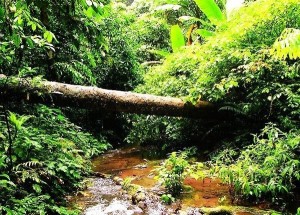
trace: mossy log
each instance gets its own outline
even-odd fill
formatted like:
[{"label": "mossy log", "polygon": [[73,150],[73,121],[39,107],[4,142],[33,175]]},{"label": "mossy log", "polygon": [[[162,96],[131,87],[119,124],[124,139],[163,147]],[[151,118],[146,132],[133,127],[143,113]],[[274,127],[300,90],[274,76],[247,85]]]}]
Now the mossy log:
[{"label": "mossy log", "polygon": [[177,116],[199,118],[210,118],[217,115],[216,107],[208,102],[200,101],[195,105],[185,102],[181,99],[177,98],[159,96],[129,92],[103,89],[98,87],[74,85],[48,81],[37,81],[33,79],[14,78],[10,78],[0,74],[0,99],[3,101],[9,100],[20,101],[49,104],[59,106],[71,106],[81,108],[105,110],[109,111],[130,113],[159,115],[170,116]]}]

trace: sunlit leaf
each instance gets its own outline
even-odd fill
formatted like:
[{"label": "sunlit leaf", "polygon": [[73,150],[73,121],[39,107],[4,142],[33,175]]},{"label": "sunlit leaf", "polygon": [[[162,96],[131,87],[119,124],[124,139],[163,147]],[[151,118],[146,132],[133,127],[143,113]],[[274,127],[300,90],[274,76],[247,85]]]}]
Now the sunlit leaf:
[{"label": "sunlit leaf", "polygon": [[37,27],[38,26],[34,23],[33,22],[31,26],[33,31],[35,31]]},{"label": "sunlit leaf", "polygon": [[53,39],[53,35],[50,31],[46,31],[43,36],[45,37],[43,38],[47,40],[47,42],[51,43]]},{"label": "sunlit leaf", "polygon": [[217,24],[221,21],[225,20],[225,17],[218,5],[216,4],[214,0],[194,0],[198,6],[201,10],[207,17],[212,23]]},{"label": "sunlit leaf", "polygon": [[288,58],[294,60],[292,59],[296,59],[300,58],[300,29],[288,28],[284,30],[280,36],[276,41],[273,46],[273,48],[271,52],[274,56],[280,59],[284,59]]},{"label": "sunlit leaf", "polygon": [[197,33],[204,38],[206,38],[210,37],[214,35],[214,32],[204,29],[197,29],[196,32]]},{"label": "sunlit leaf", "polygon": [[182,32],[180,27],[177,25],[173,25],[171,28],[170,34],[172,50],[175,52],[179,50],[178,49],[184,46],[185,45],[185,41],[184,36]]}]

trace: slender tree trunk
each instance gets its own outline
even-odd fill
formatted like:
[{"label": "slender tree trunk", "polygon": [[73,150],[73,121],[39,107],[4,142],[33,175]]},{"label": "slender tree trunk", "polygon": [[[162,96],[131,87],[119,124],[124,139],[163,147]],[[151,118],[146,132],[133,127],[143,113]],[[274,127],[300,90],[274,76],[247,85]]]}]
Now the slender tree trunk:
[{"label": "slender tree trunk", "polygon": [[185,102],[178,98],[158,96],[128,92],[109,90],[88,86],[83,86],[60,83],[56,82],[44,81],[37,82],[31,79],[13,78],[9,78],[3,75],[0,75],[0,101],[12,100],[17,101],[24,100],[22,101],[37,103],[51,104],[59,106],[71,106],[80,108],[95,109],[103,109],[109,111],[143,114],[147,114],[171,116],[177,116],[199,118],[212,118],[217,117],[216,107],[209,103],[204,101],[199,101],[197,105],[193,105]]}]

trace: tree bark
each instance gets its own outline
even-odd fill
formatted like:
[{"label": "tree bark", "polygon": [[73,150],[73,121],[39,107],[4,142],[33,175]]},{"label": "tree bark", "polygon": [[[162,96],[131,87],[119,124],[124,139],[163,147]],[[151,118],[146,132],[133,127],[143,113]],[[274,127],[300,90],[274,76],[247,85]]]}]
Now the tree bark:
[{"label": "tree bark", "polygon": [[185,102],[178,98],[159,96],[144,94],[103,89],[95,87],[74,85],[47,81],[39,81],[37,82],[32,79],[14,78],[10,78],[0,74],[0,101],[6,101],[11,100],[18,101],[22,100],[27,102],[48,104],[60,106],[71,106],[80,108],[95,109],[120,112],[142,114],[162,115],[169,116],[177,116],[197,118],[213,118],[217,116],[217,111],[216,107],[209,103],[204,101],[199,101],[196,106]]}]

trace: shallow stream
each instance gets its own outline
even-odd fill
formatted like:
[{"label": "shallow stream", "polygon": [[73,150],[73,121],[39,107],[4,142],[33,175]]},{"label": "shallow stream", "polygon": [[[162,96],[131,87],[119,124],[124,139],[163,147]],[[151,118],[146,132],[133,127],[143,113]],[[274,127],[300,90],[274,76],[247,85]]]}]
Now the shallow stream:
[{"label": "shallow stream", "polygon": [[[148,214],[153,215],[176,214],[188,215],[196,214],[201,214],[197,208],[207,208],[207,210],[216,208],[220,211],[225,211],[218,214],[232,214],[241,215],[270,214],[270,212],[260,210],[265,209],[265,205],[253,207],[245,207],[233,205],[230,199],[230,195],[228,185],[224,184],[218,179],[205,178],[204,180],[197,180],[190,178],[185,179],[185,184],[193,187],[192,191],[183,194],[181,198],[171,205],[165,205],[161,203],[159,196],[163,191],[154,177],[153,169],[162,161],[158,159],[151,159],[153,151],[133,147],[131,148],[125,148],[117,150],[113,150],[93,160],[93,167],[96,177],[91,178],[91,185],[84,191],[80,192],[70,200],[70,205],[77,205],[83,210],[83,214],[90,215],[131,215]],[[132,197],[125,192],[118,181],[129,177],[133,179],[131,183],[139,185],[143,187],[144,192],[146,192],[145,198],[140,202],[133,203]],[[232,211],[231,213],[227,213],[226,211]]]}]

